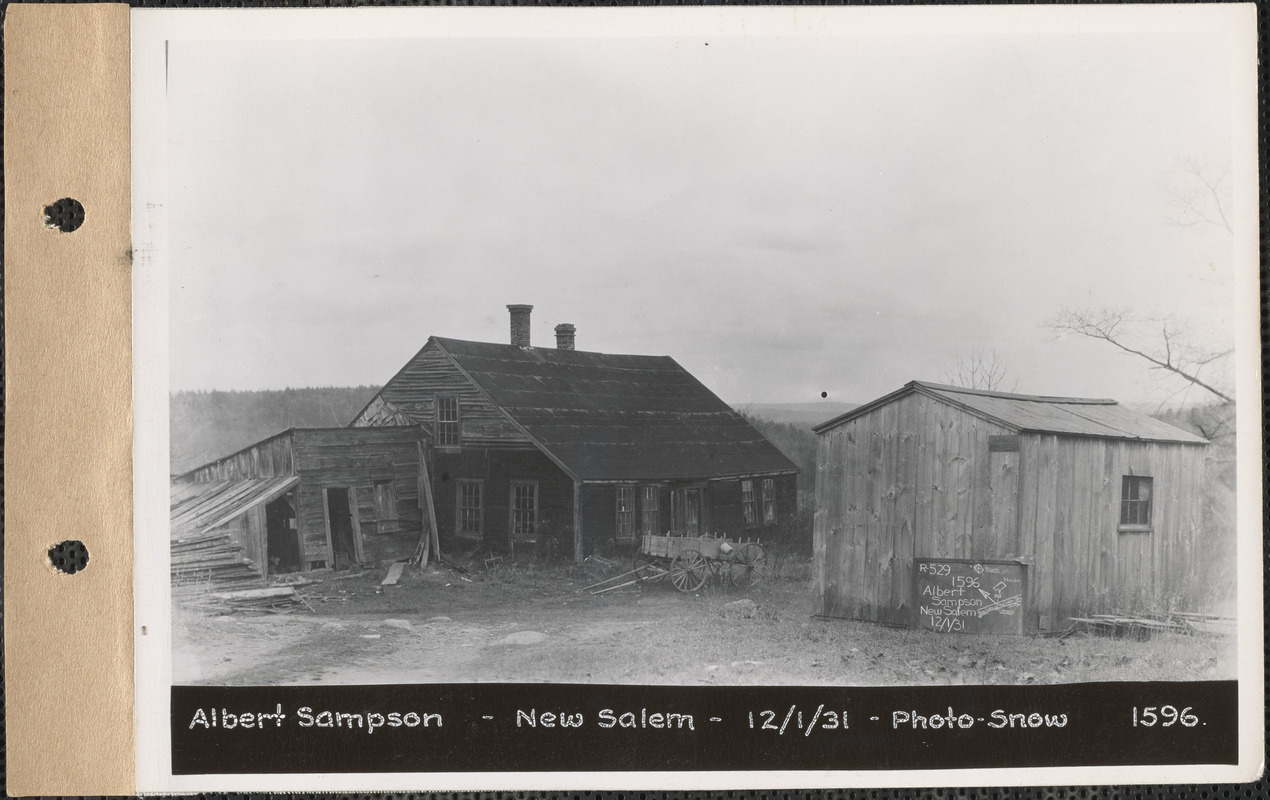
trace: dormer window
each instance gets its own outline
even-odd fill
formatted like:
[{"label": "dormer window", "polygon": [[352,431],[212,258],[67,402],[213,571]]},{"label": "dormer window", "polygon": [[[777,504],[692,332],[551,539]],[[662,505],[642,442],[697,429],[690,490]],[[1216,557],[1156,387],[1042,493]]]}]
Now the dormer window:
[{"label": "dormer window", "polygon": [[435,410],[435,433],[437,446],[460,446],[460,423],[458,398],[454,396],[438,395],[436,399]]}]

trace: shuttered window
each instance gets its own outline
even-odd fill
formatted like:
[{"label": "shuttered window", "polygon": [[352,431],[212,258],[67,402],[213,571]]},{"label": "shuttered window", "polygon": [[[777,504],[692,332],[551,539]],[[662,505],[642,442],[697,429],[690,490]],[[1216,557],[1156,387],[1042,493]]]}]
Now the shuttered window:
[{"label": "shuttered window", "polygon": [[1122,476],[1122,487],[1120,525],[1124,529],[1138,530],[1149,529],[1152,522],[1153,478],[1144,476]]},{"label": "shuttered window", "polygon": [[397,517],[396,510],[395,485],[391,480],[376,480],[374,484],[374,500],[377,520],[381,523],[396,521]]}]

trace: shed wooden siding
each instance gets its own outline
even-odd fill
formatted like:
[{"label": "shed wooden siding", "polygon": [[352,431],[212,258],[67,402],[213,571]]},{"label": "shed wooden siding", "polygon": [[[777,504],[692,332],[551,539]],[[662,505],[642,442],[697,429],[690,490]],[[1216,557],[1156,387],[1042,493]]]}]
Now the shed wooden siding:
[{"label": "shed wooden siding", "polygon": [[[1023,559],[1029,563],[1030,630],[1061,630],[1069,617],[1111,612],[1162,599],[1193,607],[1200,595],[1202,446],[1013,431],[915,391],[820,432],[814,531],[816,587],[824,614],[901,625],[911,624],[912,558]],[[1152,531],[1148,533],[1119,531],[1121,478],[1130,474],[1153,477]],[[992,436],[1017,436],[1018,450],[992,450]]]},{"label": "shed wooden siding", "polygon": [[[361,428],[354,429],[311,430],[299,429],[293,433],[296,473],[301,479],[297,491],[297,524],[301,532],[305,565],[321,560],[333,567],[323,494],[327,488],[349,488],[355,496],[353,502],[360,524],[364,558],[369,561],[381,561],[409,556],[417,542],[421,525],[418,489],[420,431],[414,428]],[[379,520],[374,501],[375,481],[392,481],[395,497],[395,518]]]},{"label": "shed wooden siding", "polygon": [[435,344],[430,342],[387,384],[381,392],[352,422],[351,426],[362,427],[383,424],[385,416],[403,415],[431,429],[434,419],[435,398],[439,395],[450,395],[458,397],[461,442],[463,446],[508,443],[529,443],[528,439],[499,408],[489,402],[481,392]]},{"label": "shed wooden siding", "polygon": [[[1201,594],[1199,563],[1204,556],[1202,536],[1202,446],[1022,434],[1020,455],[1023,459],[1020,488],[1020,529],[1025,553],[1033,555],[1030,584],[1032,615],[1030,629],[1053,630],[1064,628],[1069,617],[1111,612],[1161,602],[1175,602],[1192,611]],[[1119,528],[1121,477],[1131,474],[1153,478],[1152,528],[1150,532],[1121,532]]]},{"label": "shed wooden siding", "polygon": [[[987,436],[1007,434],[1011,431],[919,394],[909,394],[822,433],[819,439],[814,538],[817,589],[824,614],[908,625],[911,608],[911,561],[912,557],[1005,558],[1016,555],[1015,534],[1017,521],[1011,510],[1017,487],[1012,481],[1017,453],[988,453]],[[994,488],[976,493],[976,483]]]},{"label": "shed wooden siding", "polygon": [[[333,557],[329,541],[323,492],[328,488],[350,488],[362,536],[363,555],[369,562],[405,557],[413,551],[421,526],[418,480],[422,430],[412,427],[292,429],[189,472],[185,478],[201,482],[299,476],[300,482],[296,488],[297,526],[301,537],[303,562],[307,569],[317,561],[332,567]],[[392,481],[396,509],[391,519],[379,519],[374,498],[376,481]]]},{"label": "shed wooden siding", "polygon": [[291,431],[285,431],[242,450],[195,469],[183,477],[202,483],[222,481],[235,481],[253,478],[276,478],[296,475],[292,446]]}]

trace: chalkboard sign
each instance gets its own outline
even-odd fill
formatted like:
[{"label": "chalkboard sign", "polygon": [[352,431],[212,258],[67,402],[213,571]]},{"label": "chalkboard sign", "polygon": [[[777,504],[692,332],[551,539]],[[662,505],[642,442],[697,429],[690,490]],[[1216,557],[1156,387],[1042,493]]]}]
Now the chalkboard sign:
[{"label": "chalkboard sign", "polygon": [[941,633],[962,633],[1023,634],[1027,593],[1027,569],[1025,564],[1015,561],[944,559],[913,559],[914,606],[916,610],[915,627]]}]

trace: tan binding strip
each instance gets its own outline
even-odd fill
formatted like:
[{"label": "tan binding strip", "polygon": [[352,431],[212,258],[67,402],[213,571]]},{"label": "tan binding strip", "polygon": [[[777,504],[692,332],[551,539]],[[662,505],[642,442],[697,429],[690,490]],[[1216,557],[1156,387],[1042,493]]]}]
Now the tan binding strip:
[{"label": "tan binding strip", "polygon": [[[135,793],[132,608],[133,596],[132,508],[129,8],[114,4],[11,4],[5,22],[5,282],[6,392],[4,593],[7,788],[10,795],[98,795]],[[45,557],[49,546],[67,538],[84,541],[91,557],[86,570],[71,577],[54,571]],[[87,210],[82,228],[65,234],[45,227],[43,207],[66,196],[80,201]]]}]

